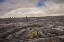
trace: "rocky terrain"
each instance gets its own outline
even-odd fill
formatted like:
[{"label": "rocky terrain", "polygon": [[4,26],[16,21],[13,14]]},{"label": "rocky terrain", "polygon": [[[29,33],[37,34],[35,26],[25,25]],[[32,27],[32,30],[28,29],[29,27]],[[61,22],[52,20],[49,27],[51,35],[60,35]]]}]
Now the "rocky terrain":
[{"label": "rocky terrain", "polygon": [[64,42],[64,16],[49,16],[45,17],[32,17],[18,18],[1,18],[0,21],[0,42]]}]

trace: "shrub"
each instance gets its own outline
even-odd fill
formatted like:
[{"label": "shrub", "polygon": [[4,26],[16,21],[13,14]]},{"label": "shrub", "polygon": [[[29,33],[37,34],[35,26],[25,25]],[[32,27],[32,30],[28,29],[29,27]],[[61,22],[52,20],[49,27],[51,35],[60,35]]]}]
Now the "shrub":
[{"label": "shrub", "polygon": [[30,39],[37,38],[38,36],[38,32],[36,31],[33,33],[34,34],[29,36]]}]

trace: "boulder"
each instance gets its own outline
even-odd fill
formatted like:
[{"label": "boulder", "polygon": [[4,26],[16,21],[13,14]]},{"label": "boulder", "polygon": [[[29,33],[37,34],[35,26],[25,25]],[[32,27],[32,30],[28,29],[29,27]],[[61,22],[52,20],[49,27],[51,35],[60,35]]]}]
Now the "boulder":
[{"label": "boulder", "polygon": [[53,28],[49,31],[53,34],[62,35],[64,32],[64,30],[59,28]]},{"label": "boulder", "polygon": [[44,38],[48,37],[46,36],[48,35],[43,34],[40,30],[39,32],[39,37]]}]

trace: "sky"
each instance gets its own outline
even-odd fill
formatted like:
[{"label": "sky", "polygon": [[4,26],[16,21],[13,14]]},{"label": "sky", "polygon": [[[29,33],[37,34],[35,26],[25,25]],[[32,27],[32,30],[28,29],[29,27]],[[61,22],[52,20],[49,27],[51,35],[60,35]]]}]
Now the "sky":
[{"label": "sky", "polygon": [[21,8],[37,8],[41,10],[43,11],[41,12],[45,12],[41,14],[47,14],[47,15],[51,14],[52,15],[56,14],[60,15],[64,15],[64,0],[0,0],[0,18],[4,16],[11,11]]}]

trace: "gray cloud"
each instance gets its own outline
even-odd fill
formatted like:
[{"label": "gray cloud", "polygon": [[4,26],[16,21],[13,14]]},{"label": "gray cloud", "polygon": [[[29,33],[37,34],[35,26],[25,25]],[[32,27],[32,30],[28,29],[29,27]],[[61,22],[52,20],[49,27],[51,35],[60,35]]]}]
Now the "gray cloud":
[{"label": "gray cloud", "polygon": [[45,5],[47,6],[43,11],[47,14],[64,14],[64,4],[58,4],[57,2],[57,4],[54,2],[48,1],[50,2],[46,2]]},{"label": "gray cloud", "polygon": [[[8,1],[1,3],[0,4],[0,17],[4,16],[4,15],[13,10],[20,8],[34,8],[32,7],[40,8],[36,6],[39,1],[40,3],[40,0],[8,0]],[[42,9],[44,13],[45,12],[44,14],[62,14],[60,13],[64,14],[64,0],[49,0],[51,1],[44,2],[44,5],[47,7],[40,7],[41,11]]]},{"label": "gray cloud", "polygon": [[63,4],[64,2],[64,0],[49,0],[51,1],[58,4]]},{"label": "gray cloud", "polygon": [[8,1],[1,3],[0,4],[0,8],[1,12],[0,10],[0,16],[2,16],[11,11],[19,8],[27,8],[32,7],[36,7],[36,4],[41,0],[8,0]]}]

